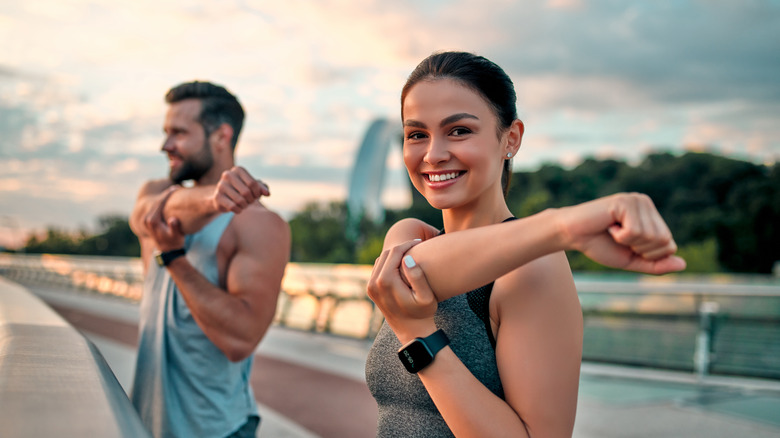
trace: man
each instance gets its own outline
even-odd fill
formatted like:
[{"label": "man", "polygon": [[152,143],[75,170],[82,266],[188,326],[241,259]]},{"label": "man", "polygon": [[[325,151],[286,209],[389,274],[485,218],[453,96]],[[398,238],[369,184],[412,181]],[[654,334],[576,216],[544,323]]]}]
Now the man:
[{"label": "man", "polygon": [[[282,279],[290,250],[290,233],[287,223],[259,202],[259,198],[270,194],[266,185],[255,179],[243,168],[234,166],[234,151],[243,122],[244,112],[236,97],[221,86],[197,81],[174,86],[165,97],[169,106],[164,123],[165,141],[161,149],[169,159],[169,178],[146,182],[140,190],[130,221],[132,229],[140,241],[145,280],[141,309],[139,345],[132,400],[144,423],[156,437],[254,437],[260,420],[249,380],[253,352],[272,322]],[[179,185],[186,181],[194,182],[186,187]]]}]

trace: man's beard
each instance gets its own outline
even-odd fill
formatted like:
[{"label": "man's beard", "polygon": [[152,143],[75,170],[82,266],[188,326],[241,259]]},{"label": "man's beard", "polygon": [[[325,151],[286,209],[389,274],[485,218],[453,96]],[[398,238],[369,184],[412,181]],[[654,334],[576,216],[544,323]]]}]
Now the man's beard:
[{"label": "man's beard", "polygon": [[212,154],[208,145],[208,140],[206,140],[200,153],[187,159],[182,158],[182,163],[179,169],[175,171],[171,169],[169,177],[175,184],[179,184],[184,181],[191,180],[197,181],[210,170],[214,163]]}]

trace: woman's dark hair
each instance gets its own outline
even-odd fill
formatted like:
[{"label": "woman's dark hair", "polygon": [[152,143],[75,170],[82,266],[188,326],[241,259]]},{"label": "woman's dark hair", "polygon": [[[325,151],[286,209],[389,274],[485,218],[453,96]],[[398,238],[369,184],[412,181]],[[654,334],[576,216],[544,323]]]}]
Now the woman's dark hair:
[{"label": "woman's dark hair", "polygon": [[199,121],[203,127],[207,137],[224,123],[229,124],[233,129],[233,134],[230,145],[235,149],[243,124],[245,114],[241,105],[236,97],[222,86],[202,81],[194,81],[180,84],[170,89],[165,96],[165,101],[170,104],[189,99],[197,99],[201,101],[201,110]]},{"label": "woman's dark hair", "polygon": [[[498,121],[498,130],[497,135],[501,135],[517,119],[516,94],[513,83],[503,69],[491,61],[481,56],[466,52],[441,52],[432,54],[421,62],[410,75],[402,90],[401,99],[402,113],[403,117],[403,104],[410,89],[420,81],[447,78],[454,80],[482,95],[494,111]],[[504,167],[501,180],[504,197],[508,193],[511,176],[511,162],[507,158],[504,162]]]}]

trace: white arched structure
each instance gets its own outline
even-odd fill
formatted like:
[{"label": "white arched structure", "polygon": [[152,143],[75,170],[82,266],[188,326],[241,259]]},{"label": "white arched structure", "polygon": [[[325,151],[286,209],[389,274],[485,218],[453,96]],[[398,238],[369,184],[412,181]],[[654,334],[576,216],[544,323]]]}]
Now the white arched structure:
[{"label": "white arched structure", "polygon": [[393,144],[400,146],[402,134],[400,123],[383,118],[374,120],[369,126],[359,148],[349,183],[349,189],[347,203],[349,217],[347,235],[352,238],[356,237],[357,225],[362,217],[375,221],[380,221],[384,219],[384,208],[382,204],[382,191],[384,187],[388,155]]}]

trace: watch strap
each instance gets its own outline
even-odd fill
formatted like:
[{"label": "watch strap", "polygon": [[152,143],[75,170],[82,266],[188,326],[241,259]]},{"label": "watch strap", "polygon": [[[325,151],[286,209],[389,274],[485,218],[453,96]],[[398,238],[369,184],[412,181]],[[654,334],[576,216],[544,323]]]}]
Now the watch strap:
[{"label": "watch strap", "polygon": [[450,343],[450,340],[442,329],[438,329],[437,331],[425,338],[422,338],[430,350],[432,355],[434,356],[442,349]]},{"label": "watch strap", "polygon": [[181,248],[173,250],[167,251],[159,253],[155,257],[159,266],[168,266],[171,262],[177,258],[186,254],[185,248]]},{"label": "watch strap", "polygon": [[416,338],[400,348],[398,352],[398,356],[407,371],[411,373],[416,373],[423,369],[432,363],[436,354],[450,342],[443,330],[440,329],[425,338]]}]

